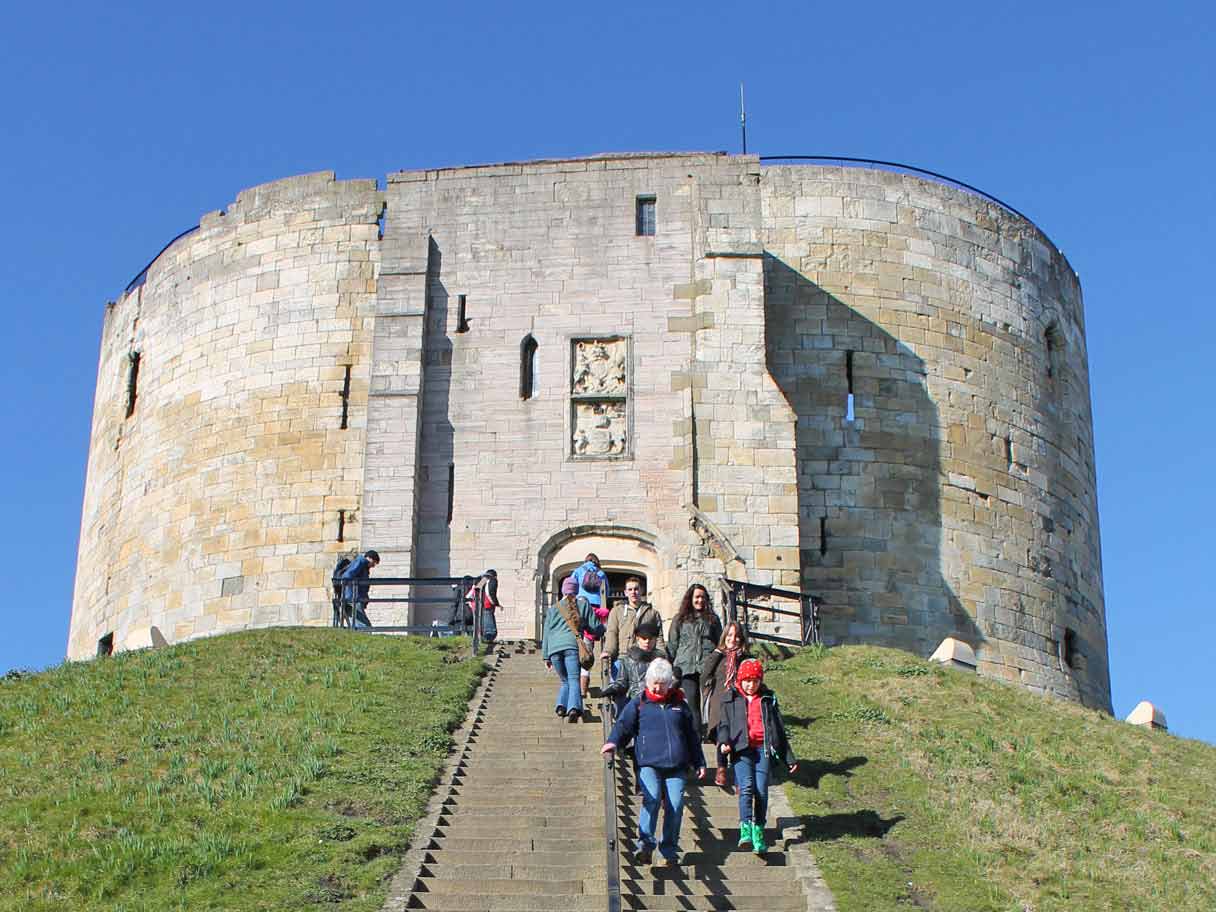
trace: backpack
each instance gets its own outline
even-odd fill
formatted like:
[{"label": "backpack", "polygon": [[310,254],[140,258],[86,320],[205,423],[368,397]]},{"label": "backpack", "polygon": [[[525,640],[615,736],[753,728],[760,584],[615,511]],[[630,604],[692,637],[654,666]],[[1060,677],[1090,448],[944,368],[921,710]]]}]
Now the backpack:
[{"label": "backpack", "polygon": [[336,580],[340,575],[351,563],[351,559],[347,557],[342,557],[337,562],[331,575],[334,580],[333,587],[335,597],[341,597],[341,583]]},{"label": "backpack", "polygon": [[598,593],[601,585],[600,570],[591,568],[584,570],[579,579],[580,586],[585,591],[589,593]]}]

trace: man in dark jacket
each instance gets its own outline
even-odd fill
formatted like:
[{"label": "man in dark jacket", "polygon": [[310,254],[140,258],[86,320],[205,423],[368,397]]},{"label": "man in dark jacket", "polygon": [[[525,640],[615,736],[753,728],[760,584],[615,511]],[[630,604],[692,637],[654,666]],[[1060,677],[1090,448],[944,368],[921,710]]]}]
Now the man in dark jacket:
[{"label": "man in dark jacket", "polygon": [[678,843],[681,824],[685,783],[690,770],[695,770],[696,779],[704,778],[705,766],[700,744],[689,708],[675,682],[671,665],[666,659],[656,658],[648,666],[643,694],[628,703],[602,748],[602,753],[609,754],[636,739],[635,756],[639,766],[643,797],[636,854],[638,864],[650,864],[655,846],[655,830],[660,802],[665,810],[662,837],[658,845],[659,851],[668,864],[677,865],[679,857]]},{"label": "man in dark jacket", "polygon": [[604,691],[604,695],[613,697],[616,703],[618,716],[627,702],[640,696],[645,686],[645,675],[650,663],[658,656],[660,628],[657,620],[647,617],[634,628],[634,645],[630,647],[620,662],[620,674]]},{"label": "man in dark jacket", "polygon": [[370,628],[371,624],[366,612],[369,586],[358,582],[370,578],[370,571],[380,564],[380,557],[376,551],[370,549],[349,564],[339,575],[339,579],[343,582],[342,595],[344,611],[351,612],[351,622],[354,627]]}]

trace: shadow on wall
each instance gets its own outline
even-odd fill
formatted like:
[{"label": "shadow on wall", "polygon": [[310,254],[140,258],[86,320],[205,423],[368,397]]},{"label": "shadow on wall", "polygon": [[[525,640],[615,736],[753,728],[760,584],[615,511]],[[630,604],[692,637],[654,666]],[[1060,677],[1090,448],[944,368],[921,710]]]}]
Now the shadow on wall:
[{"label": "shadow on wall", "polygon": [[860,642],[898,647],[928,656],[945,636],[955,636],[977,647],[984,637],[942,574],[941,447],[937,409],[927,393],[925,362],[882,328],[774,256],[765,255],[765,315],[768,328],[768,369],[796,413],[799,526],[803,587],[823,599],[822,630],[826,643]]},{"label": "shadow on wall", "polygon": [[[417,550],[417,571],[420,576],[443,577],[451,574],[451,530],[450,517],[455,469],[454,446],[454,428],[450,415],[453,343],[447,332],[450,295],[441,278],[442,253],[432,237],[430,241],[426,285],[427,305],[423,344],[424,366],[418,448],[421,455],[418,483]],[[431,616],[445,622],[441,609],[432,609]],[[459,568],[460,573],[479,573],[482,568]],[[425,623],[431,618],[420,618],[429,609],[419,606],[420,622]]]}]

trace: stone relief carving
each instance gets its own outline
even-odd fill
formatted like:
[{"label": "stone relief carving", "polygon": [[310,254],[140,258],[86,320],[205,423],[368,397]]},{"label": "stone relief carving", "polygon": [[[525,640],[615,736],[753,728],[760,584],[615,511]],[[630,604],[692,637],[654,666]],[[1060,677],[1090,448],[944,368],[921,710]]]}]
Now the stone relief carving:
[{"label": "stone relief carving", "polygon": [[625,339],[607,340],[576,340],[574,350],[574,362],[572,392],[576,395],[593,395],[624,396],[627,390],[626,371],[627,344]]},{"label": "stone relief carving", "polygon": [[577,402],[574,409],[573,454],[577,456],[614,456],[624,454],[626,449],[626,403],[621,402]]}]

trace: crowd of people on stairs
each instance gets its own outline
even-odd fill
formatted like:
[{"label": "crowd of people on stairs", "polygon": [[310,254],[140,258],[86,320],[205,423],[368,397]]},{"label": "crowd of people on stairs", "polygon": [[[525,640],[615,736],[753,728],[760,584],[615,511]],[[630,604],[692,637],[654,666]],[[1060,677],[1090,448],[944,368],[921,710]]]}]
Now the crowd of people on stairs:
[{"label": "crowd of people on stairs", "polygon": [[596,555],[589,554],[583,564],[561,582],[561,597],[546,610],[542,624],[542,656],[558,679],[555,714],[568,722],[591,721],[585,702],[597,651],[609,682],[603,694],[613,699],[616,721],[601,751],[608,754],[629,749],[642,797],[634,855],[637,864],[652,864],[656,850],[666,864],[679,864],[679,842],[685,791],[689,779],[703,780],[707,772],[702,743],[716,744],[715,785],[731,791],[732,772],[739,805],[739,846],[761,855],[767,851],[768,786],[779,769],[794,773],[797,767],[774,692],[763,684],[763,665],[750,655],[745,629],[737,623],[722,624],[713,609],[708,589],[699,583],[688,587],[664,637],[659,612],[644,600],[641,579],[631,576],[624,583],[625,601],[608,606],[608,581]]}]

